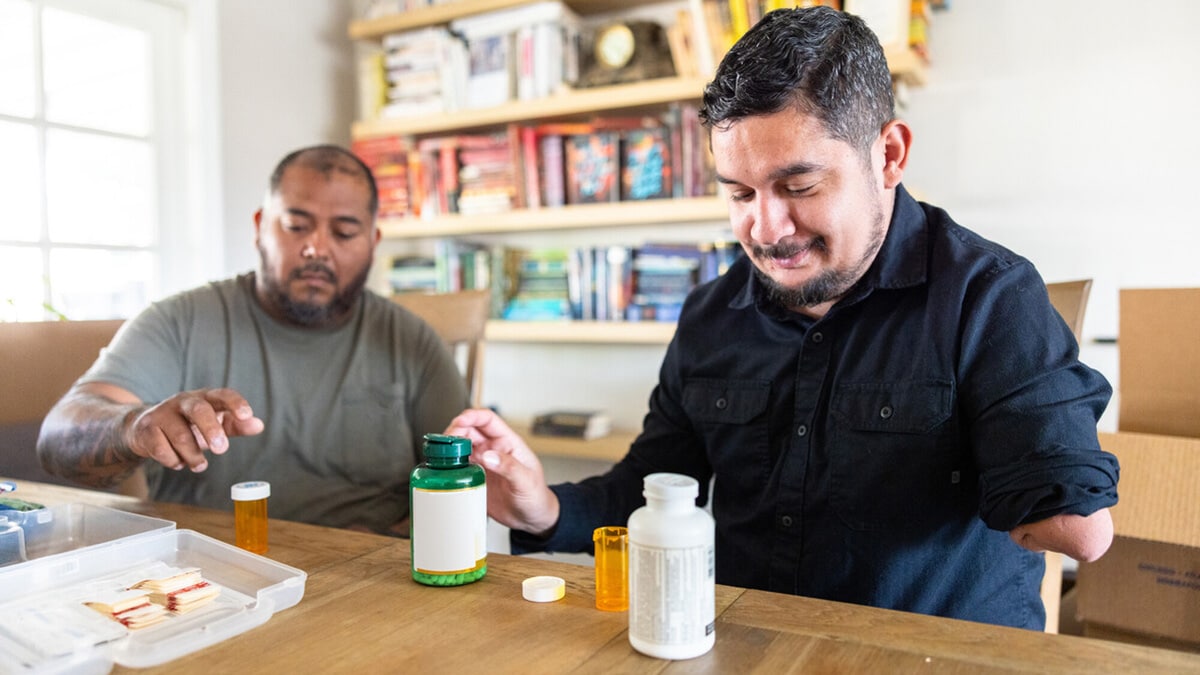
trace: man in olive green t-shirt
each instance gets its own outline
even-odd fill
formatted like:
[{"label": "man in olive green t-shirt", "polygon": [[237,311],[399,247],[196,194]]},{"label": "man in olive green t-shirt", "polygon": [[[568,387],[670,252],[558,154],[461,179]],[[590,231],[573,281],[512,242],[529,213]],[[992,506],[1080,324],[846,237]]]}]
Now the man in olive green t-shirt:
[{"label": "man in olive green t-shirt", "polygon": [[378,196],[370,170],[348,151],[335,146],[315,146],[288,154],[273,171],[266,200],[254,216],[259,270],[191,290],[156,303],[122,327],[110,346],[46,417],[38,443],[39,458],[50,472],[93,486],[112,486],[145,466],[152,499],[230,509],[229,486],[248,479],[272,483],[272,517],[385,532],[408,516],[407,475],[418,460],[422,434],[441,431],[468,400],[465,384],[450,353],[430,327],[392,302],[364,289],[380,233],[374,222]]}]

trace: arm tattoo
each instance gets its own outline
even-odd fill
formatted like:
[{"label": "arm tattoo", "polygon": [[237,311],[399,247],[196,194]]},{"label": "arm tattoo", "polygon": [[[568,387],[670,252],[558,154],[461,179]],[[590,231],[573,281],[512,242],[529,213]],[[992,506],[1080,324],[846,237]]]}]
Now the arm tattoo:
[{"label": "arm tattoo", "polygon": [[143,460],[130,449],[125,441],[124,430],[128,422],[149,406],[117,403],[101,396],[77,393],[61,403],[57,412],[58,423],[49,433],[43,429],[43,436],[49,436],[45,445],[53,446],[52,450],[39,447],[39,454],[46,469],[50,472],[78,482],[104,488],[115,486],[134,473]]}]

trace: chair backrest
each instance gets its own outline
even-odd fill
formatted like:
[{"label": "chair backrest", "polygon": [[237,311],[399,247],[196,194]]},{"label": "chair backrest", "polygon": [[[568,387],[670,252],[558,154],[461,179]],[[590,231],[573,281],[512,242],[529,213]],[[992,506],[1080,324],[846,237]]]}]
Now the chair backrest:
[{"label": "chair backrest", "polygon": [[[1073,281],[1047,283],[1046,287],[1051,303],[1071,329],[1077,341],[1081,341],[1084,317],[1092,283],[1091,278]],[[1061,554],[1048,551],[1045,556],[1045,570],[1040,591],[1046,613],[1045,631],[1051,633],[1058,633],[1061,607],[1063,558]]]},{"label": "chair backrest", "polygon": [[393,300],[426,321],[457,355],[460,348],[466,353],[462,367],[472,406],[478,407],[481,403],[482,375],[482,365],[486,324],[491,310],[491,292],[487,290],[469,290],[449,293],[404,293],[391,296]]},{"label": "chair backrest", "polygon": [[93,321],[67,321],[0,323],[0,361],[3,365],[3,375],[0,379],[0,424],[40,421],[76,380],[91,366],[122,324],[123,320],[97,320]]},{"label": "chair backrest", "polygon": [[1081,341],[1085,312],[1092,284],[1092,279],[1050,283],[1045,285],[1051,302],[1075,335],[1077,341]]},{"label": "chair backrest", "polygon": [[[70,321],[0,323],[0,361],[3,365],[3,374],[0,378],[0,457],[0,473],[13,477],[69,485],[74,483],[45,472],[37,461],[34,447],[41,421],[53,406],[90,367],[124,322],[120,320],[83,320]],[[120,493],[145,498],[148,492],[144,474],[140,470],[113,490]]]}]

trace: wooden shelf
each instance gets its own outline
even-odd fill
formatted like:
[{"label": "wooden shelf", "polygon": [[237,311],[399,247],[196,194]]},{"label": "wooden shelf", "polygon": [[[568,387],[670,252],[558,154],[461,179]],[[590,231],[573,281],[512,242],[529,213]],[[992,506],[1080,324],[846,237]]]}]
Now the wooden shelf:
[{"label": "wooden shelf", "polygon": [[888,49],[885,54],[890,70],[895,78],[911,86],[920,86],[925,84],[927,79],[927,64],[912,48]]},{"label": "wooden shelf", "polygon": [[486,327],[486,340],[490,342],[534,343],[613,344],[632,344],[665,345],[674,337],[675,322],[575,321],[519,321],[489,320]]},{"label": "wooden shelf", "polygon": [[[529,4],[535,0],[471,0],[470,2],[460,1],[407,10],[403,12],[371,19],[351,21],[347,32],[352,39],[367,40],[377,40],[389,33],[449,23],[453,20],[487,12],[511,8]],[[565,4],[581,15],[585,15],[630,8],[652,3],[645,0],[566,0]]]},{"label": "wooden shelf", "polygon": [[616,431],[604,437],[587,441],[575,439],[532,435],[528,426],[512,424],[512,428],[525,439],[529,446],[536,454],[583,459],[617,462],[626,455],[631,444],[637,437],[637,432]]},{"label": "wooden shelf", "polygon": [[700,78],[671,77],[610,86],[570,90],[553,96],[532,100],[517,100],[489,108],[454,111],[437,115],[358,121],[352,124],[352,138],[359,139],[390,135],[415,135],[466,131],[516,122],[526,122],[550,119],[560,120],[569,117],[665,105],[677,101],[700,100],[706,81]]},{"label": "wooden shelf", "polygon": [[422,238],[476,234],[506,233],[610,227],[716,222],[728,221],[728,211],[724,199],[715,197],[709,197],[632,201],[598,204],[571,205],[557,208],[523,209],[500,213],[472,215],[450,214],[426,220],[413,218],[380,220],[379,226],[383,236],[389,239]]}]

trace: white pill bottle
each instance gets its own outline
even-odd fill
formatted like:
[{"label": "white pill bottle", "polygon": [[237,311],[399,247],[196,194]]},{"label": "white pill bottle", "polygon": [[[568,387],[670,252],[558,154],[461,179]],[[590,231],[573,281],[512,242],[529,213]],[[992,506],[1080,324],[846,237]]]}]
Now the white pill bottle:
[{"label": "white pill bottle", "polygon": [[695,504],[699,491],[698,481],[688,476],[668,473],[656,473],[645,476],[643,493],[647,505],[636,510],[628,519],[629,579],[629,640],[634,649],[652,657],[677,660],[693,658],[707,653],[715,643],[715,581],[714,522],[710,515]]}]

